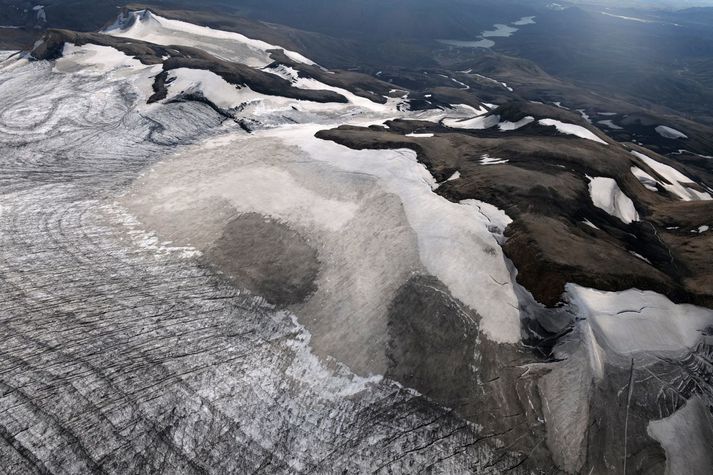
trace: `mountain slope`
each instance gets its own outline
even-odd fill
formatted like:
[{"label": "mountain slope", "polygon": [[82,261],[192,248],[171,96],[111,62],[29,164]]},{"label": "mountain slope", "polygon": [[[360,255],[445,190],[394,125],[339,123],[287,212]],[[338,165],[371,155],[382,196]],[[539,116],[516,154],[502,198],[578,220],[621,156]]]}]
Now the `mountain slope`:
[{"label": "mountain slope", "polygon": [[[696,160],[679,162],[633,142],[620,143],[591,120],[594,114],[536,100],[534,91],[547,95],[548,74],[529,63],[492,54],[424,69],[392,68],[372,72],[329,70],[285,43],[226,32],[141,10],[125,12],[100,33],[48,30],[32,51],[0,62],[2,174],[0,323],[8,339],[2,355],[2,467],[12,472],[223,472],[662,473],[672,469],[701,474],[709,468],[713,395],[709,375],[713,320],[710,258],[713,191],[706,165]],[[701,130],[648,122],[633,108],[603,120],[703,148],[708,145]],[[607,101],[585,92],[579,97],[599,107]],[[564,91],[569,85],[552,81],[551,90]]]}]

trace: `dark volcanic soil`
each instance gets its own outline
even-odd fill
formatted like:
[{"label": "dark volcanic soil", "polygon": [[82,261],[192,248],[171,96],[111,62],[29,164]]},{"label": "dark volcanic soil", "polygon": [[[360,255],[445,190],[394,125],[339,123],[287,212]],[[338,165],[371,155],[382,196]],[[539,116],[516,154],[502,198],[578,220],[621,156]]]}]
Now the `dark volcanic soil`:
[{"label": "dark volcanic soil", "polygon": [[[713,222],[713,210],[709,202],[683,202],[665,194],[647,191],[630,172],[630,167],[641,163],[624,146],[611,142],[608,146],[571,136],[557,136],[552,130],[532,124],[514,132],[503,133],[496,130],[468,131],[449,129],[437,124],[423,122],[391,121],[388,130],[379,127],[363,128],[345,126],[318,133],[319,139],[332,140],[355,149],[409,148],[417,152],[419,158],[442,185],[436,192],[452,201],[477,199],[493,204],[507,212],[515,221],[508,230],[505,251],[519,270],[518,279],[539,301],[548,305],[557,304],[567,282],[610,291],[636,288],[653,290],[666,295],[674,301],[713,305],[713,269],[710,258],[712,249],[708,236],[690,232],[698,226]],[[614,177],[624,193],[634,201],[641,220],[627,225],[592,204],[587,176]],[[573,118],[572,114],[549,106],[533,105],[526,108],[527,113],[544,114],[548,117]],[[512,106],[494,111],[511,120],[516,120],[525,115]],[[479,161],[484,154],[509,160],[507,164],[484,166]],[[404,137],[408,132],[435,132],[434,138]],[[671,163],[665,158],[647,150],[648,155],[663,163]],[[461,179],[443,182],[457,170]],[[584,224],[584,219],[596,225],[598,230]],[[665,229],[680,225],[678,230]]]}]

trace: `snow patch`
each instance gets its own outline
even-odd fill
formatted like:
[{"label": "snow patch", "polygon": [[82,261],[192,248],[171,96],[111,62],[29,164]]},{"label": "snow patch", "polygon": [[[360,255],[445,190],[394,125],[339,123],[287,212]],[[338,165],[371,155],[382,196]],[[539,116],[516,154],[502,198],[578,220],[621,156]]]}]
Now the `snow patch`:
[{"label": "snow patch", "polygon": [[655,352],[680,351],[695,347],[702,337],[703,330],[713,325],[713,310],[686,304],[675,304],[664,296],[654,292],[635,289],[618,292],[606,292],[568,284],[566,290],[569,299],[576,307],[580,316],[590,320],[600,343],[619,354],[626,355],[641,352]]},{"label": "snow patch", "polygon": [[439,188],[445,183],[456,180],[461,178],[461,175],[459,171],[456,171],[448,178],[442,182],[436,184],[433,188],[433,190],[435,190]]},{"label": "snow patch", "polygon": [[461,176],[460,172],[458,171],[456,171],[446,181],[452,181],[460,178]]},{"label": "snow patch", "polygon": [[609,13],[607,12],[599,12],[606,16],[629,21],[633,21],[643,23],[654,23],[653,21],[634,17],[618,15]]},{"label": "snow patch", "polygon": [[601,120],[597,123],[603,125],[608,128],[614,130],[622,130],[624,129],[620,126],[616,124],[611,120]]},{"label": "snow patch", "polygon": [[467,112],[476,115],[482,115],[487,114],[491,108],[488,104],[483,104],[478,108],[465,104],[453,104],[451,107],[459,112]]},{"label": "snow patch", "polygon": [[599,229],[601,228],[599,228],[590,221],[586,219],[585,219],[581,222],[584,224],[594,229],[600,230]]},{"label": "snow patch", "polygon": [[459,204],[476,208],[478,214],[483,222],[487,227],[489,233],[495,237],[499,244],[503,244],[505,240],[504,234],[506,229],[513,221],[504,211],[488,203],[473,199],[461,200]]},{"label": "snow patch", "polygon": [[634,172],[634,166],[631,170],[646,187],[645,179],[652,186],[651,179],[669,192],[684,201],[709,200],[713,199],[709,193],[696,190],[688,186],[695,183],[695,182],[674,168],[657,161],[637,151],[630,152],[640,159],[657,174],[663,178],[663,180],[658,180],[648,174],[637,168],[638,171]]},{"label": "snow patch", "polygon": [[280,77],[284,79],[293,83],[297,82],[299,78],[299,72],[291,67],[280,64],[272,67],[267,67],[262,69],[263,71]]},{"label": "snow patch", "polygon": [[667,139],[673,139],[671,140],[680,139],[687,139],[688,136],[681,132],[677,130],[667,126],[660,125],[655,128],[656,132],[661,136]]},{"label": "snow patch", "polygon": [[531,116],[528,116],[516,122],[503,121],[498,124],[498,128],[502,131],[513,131],[521,128],[535,121],[535,118]]},{"label": "snow patch", "polygon": [[589,177],[590,181],[589,188],[592,201],[595,206],[618,218],[623,222],[627,224],[638,220],[639,216],[631,199],[623,193],[614,179],[602,177]]},{"label": "snow patch", "polygon": [[71,43],[65,43],[61,57],[55,63],[57,69],[61,71],[64,67],[69,68],[73,65],[81,65],[80,74],[103,74],[123,68],[127,68],[146,69],[147,67],[137,60],[112,47],[106,46],[102,46],[89,43],[82,46],[77,46]]},{"label": "snow patch", "polygon": [[641,260],[642,260],[648,263],[649,264],[651,264],[651,261],[645,257],[640,254],[633,251],[630,251],[628,252]]},{"label": "snow patch", "polygon": [[495,79],[479,74],[475,74],[475,76],[482,79],[499,85],[511,92],[513,92],[513,88],[509,87],[507,83],[499,81]]},{"label": "snow patch", "polygon": [[144,103],[153,93],[153,77],[161,72],[162,65],[146,65],[116,49],[111,47],[92,44],[87,44],[80,46],[70,43],[64,44],[62,56],[54,62],[54,71],[60,73],[69,73],[81,76],[102,76],[105,81],[127,81],[132,83],[144,99],[138,107],[142,108],[149,107]]},{"label": "snow patch", "polygon": [[577,109],[577,111],[583,119],[587,122],[591,124],[592,122],[591,118],[590,117],[586,112],[584,109]]},{"label": "snow patch", "polygon": [[43,5],[37,5],[32,8],[34,9],[32,10],[36,12],[36,21],[39,23],[45,23],[47,22],[47,18],[45,8]]},{"label": "snow patch", "polygon": [[229,109],[238,105],[249,101],[258,99],[261,95],[252,91],[250,88],[246,87],[239,88],[227,82],[220,76],[210,71],[197,69],[180,68],[169,71],[169,84],[168,88],[169,92],[168,99],[184,93],[199,93],[219,107],[225,109]]},{"label": "snow patch", "polygon": [[657,192],[658,190],[657,186],[658,181],[650,175],[636,166],[632,166],[631,169],[632,174],[635,176],[644,187],[651,191]]},{"label": "snow patch", "polygon": [[460,86],[465,90],[469,90],[470,88],[470,86],[454,78],[450,78],[451,80]]},{"label": "snow patch", "polygon": [[499,124],[500,120],[500,115],[489,115],[487,116],[483,116],[467,119],[451,119],[447,118],[442,121],[444,125],[450,128],[477,130],[482,130],[491,128]]},{"label": "snow patch", "polygon": [[666,474],[684,474],[709,473],[713,463],[713,452],[707,442],[713,441],[713,419],[706,404],[700,396],[694,395],[679,409],[667,418],[649,422],[647,431],[651,438],[659,442],[665,451],[666,457]]},{"label": "snow patch", "polygon": [[483,154],[482,156],[481,154],[480,164],[483,165],[493,165],[504,164],[509,162],[509,160],[500,158],[492,157],[489,156],[489,154]]},{"label": "snow patch", "polygon": [[541,119],[538,123],[544,126],[552,126],[556,128],[558,132],[569,135],[574,135],[579,137],[606,145],[608,144],[586,128],[573,124],[566,123],[552,119]]}]

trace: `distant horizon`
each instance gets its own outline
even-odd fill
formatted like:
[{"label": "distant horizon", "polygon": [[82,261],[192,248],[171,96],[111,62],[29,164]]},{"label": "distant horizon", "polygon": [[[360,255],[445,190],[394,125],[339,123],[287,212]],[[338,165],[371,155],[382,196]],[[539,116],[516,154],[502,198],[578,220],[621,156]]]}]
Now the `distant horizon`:
[{"label": "distant horizon", "polygon": [[651,8],[673,10],[682,10],[692,8],[708,8],[713,7],[713,1],[709,0],[631,0],[625,1],[603,0],[572,0],[562,3],[571,3],[585,5],[600,5],[604,6],[608,5],[619,8]]}]

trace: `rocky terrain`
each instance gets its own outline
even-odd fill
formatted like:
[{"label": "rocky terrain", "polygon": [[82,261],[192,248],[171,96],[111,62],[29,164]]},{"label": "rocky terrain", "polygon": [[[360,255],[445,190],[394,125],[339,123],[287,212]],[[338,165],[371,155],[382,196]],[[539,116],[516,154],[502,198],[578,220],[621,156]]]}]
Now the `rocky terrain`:
[{"label": "rocky terrain", "polygon": [[605,97],[554,77],[532,63],[493,52],[474,58],[441,49],[431,66],[340,69],[327,61],[339,47],[361,41],[353,35],[324,47],[327,31],[309,32],[172,4],[171,9],[131,7],[103,20],[100,32],[39,28],[30,48],[0,55],[0,326],[4,342],[0,357],[0,470],[6,473],[630,473],[707,474],[713,464],[713,264],[713,182],[709,126],[663,107]]}]

